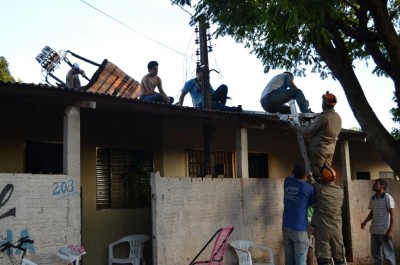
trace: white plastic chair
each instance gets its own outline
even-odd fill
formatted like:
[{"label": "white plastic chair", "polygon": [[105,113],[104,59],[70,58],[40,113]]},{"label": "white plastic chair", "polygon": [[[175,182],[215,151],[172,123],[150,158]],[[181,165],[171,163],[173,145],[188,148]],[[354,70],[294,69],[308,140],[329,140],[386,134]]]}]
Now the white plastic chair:
[{"label": "white plastic chair", "polygon": [[57,252],[58,256],[62,259],[65,264],[79,264],[80,257],[85,254],[86,254],[86,252],[82,246],[78,245],[68,245],[70,246],[60,248]]},{"label": "white plastic chair", "polygon": [[[239,265],[273,265],[275,264],[274,259],[274,254],[272,248],[270,247],[265,246],[258,243],[244,240],[236,240],[231,242],[230,243],[230,244],[235,250],[239,258]],[[249,250],[250,248],[259,249],[266,251],[268,251],[269,261],[269,263],[253,263],[251,254]]]},{"label": "white plastic chair", "polygon": [[[109,245],[109,265],[112,265],[113,263],[124,264],[140,265],[145,263],[143,259],[143,251],[144,243],[150,240],[150,236],[148,235],[142,234],[138,234],[136,235],[132,235],[126,236],[114,242]],[[114,246],[125,242],[129,243],[130,250],[129,251],[129,256],[126,258],[114,258],[113,251]]]}]

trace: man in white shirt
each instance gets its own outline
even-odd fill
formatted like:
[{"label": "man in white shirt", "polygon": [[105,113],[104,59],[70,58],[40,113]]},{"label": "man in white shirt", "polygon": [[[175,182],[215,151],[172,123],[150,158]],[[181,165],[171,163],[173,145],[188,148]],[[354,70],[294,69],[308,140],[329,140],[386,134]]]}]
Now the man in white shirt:
[{"label": "man in white shirt", "polygon": [[396,265],[394,250],[392,241],[393,231],[392,232],[394,217],[393,215],[395,206],[393,198],[385,190],[387,186],[387,182],[382,179],[375,179],[372,189],[375,193],[370,200],[368,208],[370,212],[365,220],[361,224],[361,228],[363,229],[368,221],[373,220],[370,227],[371,239],[371,253],[374,259],[376,265],[380,265],[383,264],[384,258],[382,255],[382,249],[388,265]]}]

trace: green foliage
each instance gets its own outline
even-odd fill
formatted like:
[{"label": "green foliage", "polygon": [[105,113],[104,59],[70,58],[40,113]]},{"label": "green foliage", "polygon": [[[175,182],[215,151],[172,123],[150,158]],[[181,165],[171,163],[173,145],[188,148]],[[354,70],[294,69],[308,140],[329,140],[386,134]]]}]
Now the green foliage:
[{"label": "green foliage", "polygon": [[10,72],[8,68],[9,66],[9,65],[5,57],[1,56],[0,57],[0,81],[16,82],[14,81],[16,80],[12,77]]},{"label": "green foliage", "polygon": [[[314,71],[319,72],[322,78],[332,74],[316,51],[315,46],[323,43],[328,44],[332,41],[332,34],[328,27],[333,26],[339,29],[352,61],[357,60],[366,60],[371,58],[371,50],[366,49],[366,42],[371,42],[380,56],[387,59],[387,53],[384,46],[379,40],[376,28],[366,0],[244,0],[240,1],[234,0],[200,0],[194,7],[197,16],[203,13],[211,23],[218,25],[216,36],[230,35],[238,42],[243,43],[263,62],[265,73],[271,69],[284,68],[298,74],[304,74],[303,65],[311,65]],[[399,0],[387,0],[387,14],[392,20],[393,25],[399,25]],[[191,5],[191,0],[171,0],[173,4]],[[374,71],[377,75],[386,75],[387,71],[378,66]]]},{"label": "green foliage", "polygon": [[[393,108],[392,107],[391,112],[393,116],[392,120],[397,123],[399,124],[399,128],[393,128],[391,133],[394,138],[399,141],[400,141],[400,108]],[[394,101],[397,102],[396,98],[394,98]]]},{"label": "green foliage", "polygon": [[[337,77],[338,70],[333,74],[335,51],[340,50],[340,58],[351,66],[354,62],[375,60],[376,66],[372,73],[392,78],[395,84],[395,97],[397,101],[397,108],[393,110],[394,121],[400,123],[399,109],[400,105],[400,81],[398,81],[400,60],[397,48],[400,44],[400,0],[250,0],[199,0],[194,7],[195,16],[204,15],[212,23],[217,25],[216,36],[228,35],[249,48],[263,63],[265,72],[275,69],[285,69],[301,76],[305,76],[305,66],[312,66],[312,72],[318,72],[323,79],[329,75],[335,78],[344,78],[345,73]],[[171,0],[173,4],[186,5],[191,5],[191,0]],[[351,85],[344,89],[351,90]]]}]

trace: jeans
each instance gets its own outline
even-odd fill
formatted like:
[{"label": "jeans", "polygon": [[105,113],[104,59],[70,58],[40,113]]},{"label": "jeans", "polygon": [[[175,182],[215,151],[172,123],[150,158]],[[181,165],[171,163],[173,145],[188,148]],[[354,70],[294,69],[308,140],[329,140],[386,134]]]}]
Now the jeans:
[{"label": "jeans", "polygon": [[285,259],[285,265],[306,265],[308,249],[309,249],[309,239],[307,231],[299,231],[288,228],[283,226],[282,228]]},{"label": "jeans", "polygon": [[[225,105],[227,100],[228,88],[226,85],[222,84],[215,90],[211,97],[212,105],[212,109],[213,109],[224,111],[239,112],[242,110],[237,107],[233,107],[227,106]],[[203,103],[202,103],[197,107],[202,108],[203,108]]]},{"label": "jeans", "polygon": [[375,265],[382,265],[384,260],[383,258],[382,251],[383,249],[383,252],[387,261],[387,264],[391,265],[395,265],[396,264],[395,259],[395,257],[393,245],[391,240],[386,240],[386,235],[382,234],[371,234],[371,253],[375,262]]},{"label": "jeans", "polygon": [[222,104],[220,105],[225,105],[227,100],[228,88],[226,85],[222,84],[215,90],[211,97],[211,99],[213,103],[216,102]]},{"label": "jeans", "polygon": [[[158,94],[154,94],[141,96],[141,99],[144,101],[161,102],[162,103],[164,102],[163,97],[162,95],[157,93]],[[174,98],[172,97],[168,97],[170,102],[171,105],[174,101]]]},{"label": "jeans", "polygon": [[292,89],[287,89],[283,90],[279,89],[274,90],[262,98],[260,102],[264,110],[268,112],[273,113],[278,112],[282,114],[291,114],[290,106],[284,104],[293,99],[295,99],[299,108],[301,112],[305,112],[309,110],[309,102],[305,98],[303,93],[300,89],[296,89],[290,88]]}]

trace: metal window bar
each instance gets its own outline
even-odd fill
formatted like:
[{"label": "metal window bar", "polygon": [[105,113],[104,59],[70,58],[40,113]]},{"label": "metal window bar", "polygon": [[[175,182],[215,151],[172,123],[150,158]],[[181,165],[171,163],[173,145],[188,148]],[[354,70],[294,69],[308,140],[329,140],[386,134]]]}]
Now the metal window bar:
[{"label": "metal window bar", "polygon": [[98,210],[105,209],[137,208],[150,207],[150,172],[153,171],[153,153],[148,151],[125,150],[97,148],[96,185],[96,204]]},{"label": "metal window bar", "polygon": [[[213,176],[219,175],[223,175],[224,177],[231,178],[233,177],[234,157],[234,152],[229,152],[217,151],[212,153],[212,159],[214,166]],[[189,177],[204,177],[204,173],[203,168],[205,155],[203,150],[187,150],[188,164],[188,173]]]}]

